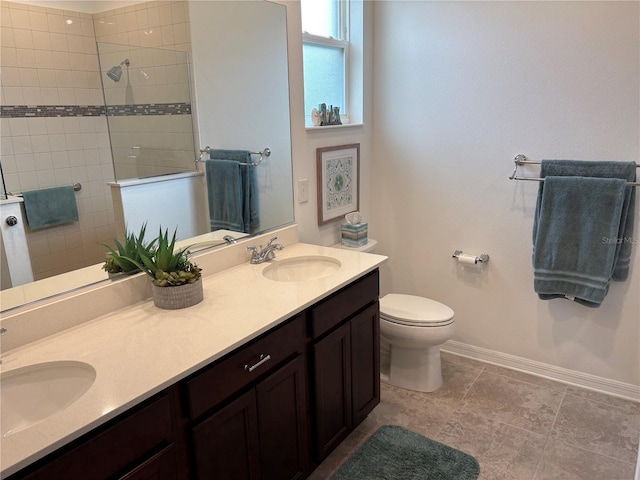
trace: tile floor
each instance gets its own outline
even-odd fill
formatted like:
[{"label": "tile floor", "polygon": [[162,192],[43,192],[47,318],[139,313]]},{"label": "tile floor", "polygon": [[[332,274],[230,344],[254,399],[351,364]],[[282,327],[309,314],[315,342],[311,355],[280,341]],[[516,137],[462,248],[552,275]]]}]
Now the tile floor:
[{"label": "tile floor", "polygon": [[380,403],[369,416],[311,475],[310,480],[329,479],[354,450],[383,423],[400,425],[475,456],[481,467],[480,480],[633,480],[640,436],[640,404],[562,384],[449,354],[442,353],[444,385],[437,391],[429,394],[400,389],[383,383]]}]

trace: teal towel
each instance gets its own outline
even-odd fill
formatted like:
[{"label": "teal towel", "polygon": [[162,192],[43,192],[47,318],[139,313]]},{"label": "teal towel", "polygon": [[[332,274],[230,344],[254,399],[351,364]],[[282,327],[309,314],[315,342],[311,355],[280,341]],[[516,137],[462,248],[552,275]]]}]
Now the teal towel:
[{"label": "teal towel", "polygon": [[[240,168],[243,194],[242,205],[242,211],[244,226],[240,231],[250,233],[258,228],[260,224],[259,214],[258,191],[257,181],[254,167],[250,165],[241,165]],[[249,164],[252,162],[251,153],[246,150],[236,150],[212,149],[210,152],[210,159],[237,161],[236,162]]]},{"label": "teal towel", "polygon": [[536,224],[533,259],[534,273],[534,289],[542,300],[565,297],[587,306],[598,307],[607,294],[616,259],[616,245],[604,240],[608,238],[614,238],[619,232],[626,190],[626,180],[584,177],[546,176]]},{"label": "teal towel", "polygon": [[211,231],[222,229],[244,232],[243,201],[244,195],[241,176],[240,167],[237,161],[227,160],[207,160],[205,166],[208,195],[208,201]]},{"label": "teal towel", "polygon": [[[576,176],[606,178],[617,178],[624,179],[630,182],[636,182],[636,162],[605,161],[551,160],[542,160],[541,165],[540,176],[543,178],[547,176]],[[627,279],[629,272],[632,248],[635,212],[635,187],[627,186],[619,230],[614,237],[604,240],[616,244],[616,258],[612,279],[616,281],[623,281]],[[544,184],[541,183],[538,194],[533,234],[534,242],[536,235],[536,225]]]},{"label": "teal towel", "polygon": [[76,195],[72,186],[63,186],[23,192],[24,204],[28,225],[33,230],[35,230],[67,223],[78,221],[79,219],[76,201]]}]

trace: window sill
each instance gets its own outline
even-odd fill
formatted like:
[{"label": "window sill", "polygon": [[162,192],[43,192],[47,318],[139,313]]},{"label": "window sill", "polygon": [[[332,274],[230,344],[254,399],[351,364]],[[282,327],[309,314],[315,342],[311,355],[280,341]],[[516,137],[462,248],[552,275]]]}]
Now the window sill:
[{"label": "window sill", "polygon": [[329,130],[346,128],[355,127],[363,127],[365,123],[350,123],[348,124],[337,125],[317,126],[305,126],[305,130],[309,132],[314,131],[325,131]]}]

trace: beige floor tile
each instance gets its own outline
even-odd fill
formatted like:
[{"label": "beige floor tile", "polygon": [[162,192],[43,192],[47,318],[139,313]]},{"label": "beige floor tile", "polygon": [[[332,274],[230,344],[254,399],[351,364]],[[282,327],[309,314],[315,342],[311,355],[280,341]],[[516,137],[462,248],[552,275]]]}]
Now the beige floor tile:
[{"label": "beige floor tile", "polygon": [[553,430],[554,437],[567,443],[597,453],[631,463],[636,461],[638,450],[638,440],[640,436],[640,412],[634,413],[599,402],[592,401],[581,397],[567,394],[559,411]]},{"label": "beige floor tile", "polygon": [[567,385],[555,381],[521,372],[492,365],[486,365],[484,372],[499,375],[540,386],[561,392],[565,392],[567,389]]},{"label": "beige floor tile", "polygon": [[436,434],[453,414],[457,408],[459,404],[427,397],[424,393],[406,390],[386,384],[381,384],[381,402],[368,417],[368,432],[375,431],[378,427],[386,424],[399,425],[427,436]]},{"label": "beige floor tile", "polygon": [[482,370],[482,366],[474,361],[459,361],[446,355],[442,360],[443,384],[441,388],[434,392],[429,393],[417,392],[399,388],[385,383],[381,384],[381,402],[359,428],[364,431],[371,433],[384,424],[391,424],[403,426],[427,436],[437,433],[463,402],[464,397]]},{"label": "beige floor tile", "polygon": [[482,372],[465,397],[464,408],[472,412],[478,413],[505,424],[540,434],[546,434],[550,431],[564,393],[503,376]]},{"label": "beige floor tile", "polygon": [[548,443],[533,480],[633,480],[635,465],[572,446],[556,439],[550,439]]},{"label": "beige floor tile", "polygon": [[359,430],[355,430],[328,456],[308,478],[310,480],[326,480],[331,478],[342,464],[363,444],[370,435]]},{"label": "beige floor tile", "polygon": [[621,409],[630,413],[640,413],[640,402],[636,402],[589,390],[573,386],[568,386],[567,393],[573,395],[593,401],[601,403]]},{"label": "beige floor tile", "polygon": [[478,460],[481,470],[479,480],[531,480],[543,452],[546,441],[546,436],[506,425],[482,415],[461,410],[452,417],[434,439],[452,447],[474,456]]},{"label": "beige floor tile", "polygon": [[489,365],[443,352],[442,356],[444,384],[438,391],[430,393],[413,392],[382,383],[381,402],[368,417],[318,468],[310,478],[314,480],[328,480],[345,460],[379,427],[386,424],[399,425],[475,456],[481,467],[480,480],[632,480],[634,471],[640,431],[640,404],[518,372]]}]

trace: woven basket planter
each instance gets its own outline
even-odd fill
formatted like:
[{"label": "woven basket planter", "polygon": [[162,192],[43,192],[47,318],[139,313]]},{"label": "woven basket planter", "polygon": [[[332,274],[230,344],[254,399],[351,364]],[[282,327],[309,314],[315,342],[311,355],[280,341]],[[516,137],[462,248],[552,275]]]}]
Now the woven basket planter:
[{"label": "woven basket planter", "polygon": [[155,306],[161,309],[173,310],[185,308],[198,304],[203,300],[203,293],[202,278],[199,278],[196,282],[179,286],[161,287],[152,284],[152,293]]}]

